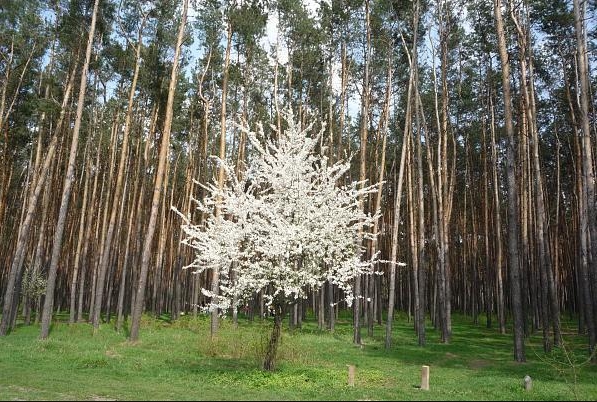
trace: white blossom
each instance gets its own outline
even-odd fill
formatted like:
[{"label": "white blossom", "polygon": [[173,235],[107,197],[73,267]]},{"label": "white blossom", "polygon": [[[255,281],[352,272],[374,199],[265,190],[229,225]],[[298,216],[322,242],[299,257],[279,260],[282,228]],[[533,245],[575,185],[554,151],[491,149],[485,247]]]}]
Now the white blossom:
[{"label": "white blossom", "polygon": [[[326,157],[315,152],[323,131],[311,136],[313,123],[302,130],[294,120],[291,112],[285,112],[288,128],[275,140],[266,140],[262,125],[254,132],[242,126],[256,154],[250,160],[247,171],[238,179],[231,164],[216,158],[218,165],[223,166],[227,177],[225,185],[219,191],[216,182],[202,186],[209,192],[204,200],[194,200],[198,209],[207,215],[202,225],[196,225],[180,213],[184,220],[182,227],[186,235],[183,243],[195,249],[195,260],[185,268],[193,268],[197,273],[216,268],[220,273],[220,286],[218,295],[204,288],[202,293],[212,299],[209,309],[237,308],[261,291],[268,307],[306,297],[308,289],[318,289],[328,280],[343,290],[349,304],[353,301],[352,282],[356,276],[372,273],[378,254],[363,260],[364,250],[361,238],[371,239],[378,234],[369,232],[379,215],[364,214],[360,207],[359,199],[376,190],[376,186],[368,186],[358,181],[342,186],[350,166],[349,162],[330,163]],[[214,213],[218,202],[221,214]]]}]

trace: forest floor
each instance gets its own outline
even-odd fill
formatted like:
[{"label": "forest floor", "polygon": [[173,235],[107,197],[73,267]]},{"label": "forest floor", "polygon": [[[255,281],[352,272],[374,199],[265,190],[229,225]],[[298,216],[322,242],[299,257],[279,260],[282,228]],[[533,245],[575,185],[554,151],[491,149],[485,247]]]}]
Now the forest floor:
[{"label": "forest floor", "polygon": [[[319,330],[311,314],[301,329],[291,331],[285,326],[279,351],[277,370],[265,373],[260,368],[264,347],[271,328],[271,322],[239,320],[239,327],[235,329],[229,320],[223,320],[218,337],[212,341],[209,336],[209,318],[204,316],[198,318],[184,317],[173,323],[166,318],[144,318],[139,343],[127,343],[127,332],[117,333],[111,324],[103,324],[95,336],[89,324],[70,325],[59,322],[54,325],[47,341],[38,340],[39,326],[20,326],[8,336],[0,338],[0,400],[354,400],[597,400],[597,365],[586,363],[586,337],[575,336],[575,322],[565,322],[566,347],[547,354],[543,352],[539,332],[527,340],[527,363],[513,363],[512,335],[500,335],[496,329],[487,329],[484,323],[474,324],[471,318],[455,315],[453,323],[453,338],[450,344],[440,344],[438,332],[428,326],[426,347],[419,347],[411,325],[405,315],[398,315],[394,325],[394,345],[388,352],[384,348],[384,327],[375,325],[374,337],[367,337],[363,328],[363,347],[353,346],[351,324],[348,316],[340,317],[334,333]],[[421,365],[430,365],[430,391],[420,390]],[[356,365],[355,386],[347,385],[347,365]],[[525,391],[522,384],[526,374],[533,378],[533,390]]]}]

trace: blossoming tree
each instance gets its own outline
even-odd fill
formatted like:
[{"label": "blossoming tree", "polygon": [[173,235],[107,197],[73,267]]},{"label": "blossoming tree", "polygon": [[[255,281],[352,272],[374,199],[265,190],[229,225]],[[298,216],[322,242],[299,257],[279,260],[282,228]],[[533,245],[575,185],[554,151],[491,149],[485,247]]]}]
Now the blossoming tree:
[{"label": "blossoming tree", "polygon": [[378,215],[364,214],[358,202],[358,198],[376,190],[373,186],[363,186],[358,182],[340,186],[350,166],[348,162],[329,163],[326,157],[316,152],[323,131],[313,134],[313,123],[302,130],[290,112],[286,112],[287,128],[275,139],[266,140],[262,125],[254,132],[243,126],[254,151],[246,172],[239,178],[235,173],[234,167],[222,160],[216,159],[225,169],[227,178],[225,185],[220,191],[216,183],[205,185],[209,195],[203,200],[194,200],[199,208],[207,217],[201,226],[192,224],[188,217],[183,216],[184,243],[196,250],[196,259],[186,268],[194,268],[197,273],[210,269],[220,271],[219,294],[203,288],[202,293],[211,298],[209,309],[234,309],[254,296],[255,292],[262,292],[266,304],[274,315],[274,328],[267,348],[263,367],[267,370],[273,369],[285,307],[299,298],[306,298],[308,290],[316,290],[328,280],[342,289],[349,305],[353,302],[352,282],[358,275],[371,274],[377,255],[364,259],[364,249],[361,239],[376,236],[369,231]]}]

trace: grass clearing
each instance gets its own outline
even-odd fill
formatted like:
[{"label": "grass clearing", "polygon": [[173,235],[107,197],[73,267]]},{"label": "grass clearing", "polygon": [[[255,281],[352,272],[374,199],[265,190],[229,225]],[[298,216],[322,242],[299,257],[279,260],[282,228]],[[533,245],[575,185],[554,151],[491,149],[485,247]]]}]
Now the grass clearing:
[{"label": "grass clearing", "polygon": [[[265,372],[260,369],[264,346],[271,329],[271,322],[240,320],[236,329],[229,320],[223,320],[219,336],[213,341],[209,339],[209,317],[185,317],[171,324],[165,319],[144,318],[139,342],[133,345],[126,341],[126,333],[117,333],[110,324],[103,324],[95,336],[89,324],[55,324],[47,341],[38,340],[39,326],[20,326],[12,333],[0,339],[0,399],[5,400],[552,400],[597,400],[597,365],[587,364],[577,367],[576,377],[562,349],[547,355],[542,352],[540,333],[527,340],[527,362],[522,364],[512,362],[512,335],[499,335],[496,330],[473,324],[468,317],[454,316],[453,339],[450,345],[439,344],[439,333],[428,327],[426,348],[418,347],[412,327],[404,315],[398,315],[394,325],[394,347],[386,352],[383,345],[385,327],[376,325],[373,338],[363,337],[363,347],[353,346],[350,319],[345,316],[336,324],[336,332],[318,331],[316,322],[311,315],[301,329],[290,331],[284,327],[276,372]],[[586,338],[574,336],[574,323],[570,322],[565,331],[568,356],[579,364],[586,359]],[[430,365],[430,391],[419,390],[421,365]],[[356,364],[355,388],[347,386],[347,367]],[[523,391],[523,377],[528,374],[533,378],[533,390]]]}]

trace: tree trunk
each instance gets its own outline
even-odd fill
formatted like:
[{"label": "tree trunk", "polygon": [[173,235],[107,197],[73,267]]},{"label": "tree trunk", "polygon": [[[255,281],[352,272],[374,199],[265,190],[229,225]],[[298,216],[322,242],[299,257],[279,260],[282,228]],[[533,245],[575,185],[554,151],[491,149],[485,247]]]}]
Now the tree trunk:
[{"label": "tree trunk", "polygon": [[519,227],[518,204],[518,192],[516,182],[516,162],[515,158],[516,150],[516,143],[514,135],[512,115],[512,103],[510,91],[510,69],[501,9],[501,0],[494,0],[494,12],[502,71],[502,81],[503,87],[505,122],[508,141],[506,160],[508,199],[508,260],[510,272],[511,302],[514,321],[514,359],[519,362],[526,361],[524,346],[524,334],[522,308],[520,274],[518,241]]},{"label": "tree trunk", "polygon": [[[226,108],[227,96],[228,70],[230,59],[230,54],[232,39],[232,30],[231,21],[227,22],[227,42],[224,69],[224,75],[222,85],[222,91],[221,108],[220,123],[221,129],[219,147],[219,158],[225,161],[226,153]],[[217,334],[219,323],[219,309],[213,308],[211,315],[211,319],[210,334],[212,338]],[[218,270],[214,268],[212,272],[212,288],[211,290],[214,295],[219,295],[219,274]],[[218,188],[221,192],[223,188],[225,179],[225,171],[223,167],[220,167],[218,173]],[[220,198],[218,198],[216,205],[216,218],[220,217]]]},{"label": "tree trunk", "polygon": [[328,283],[328,302],[329,308],[328,313],[329,311],[328,318],[328,327],[332,334],[335,330],[335,305],[336,307],[334,292],[335,288],[333,283],[330,280]]},{"label": "tree trunk", "polygon": [[[88,192],[90,181],[90,176],[91,172],[90,163],[87,163],[83,194],[83,198],[80,217],[77,245],[73,270],[71,281],[70,290],[69,324],[72,324],[76,322],[76,293],[78,276],[81,258],[81,253],[82,245],[85,239],[85,222],[89,226],[90,222],[86,220],[86,216],[88,200]],[[80,287],[84,287],[84,283],[82,280]]]},{"label": "tree trunk", "polygon": [[167,173],[166,167],[169,151],[170,135],[173,116],[173,107],[179,64],[179,60],[186,21],[189,0],[184,0],[183,7],[182,16],[178,33],[172,69],[170,79],[164,126],[160,148],[160,152],[153,193],[151,209],[146,235],[143,246],[143,250],[140,270],[132,318],[130,337],[130,342],[137,342],[139,335],[139,331],[142,313],[145,302],[145,291],[152,249],[153,237],[155,232],[157,217],[159,209],[164,178]]},{"label": "tree trunk", "polygon": [[95,0],[86,51],[86,56],[82,71],[77,106],[76,114],[66,175],[64,182],[59,214],[55,232],[50,265],[48,275],[46,292],[44,304],[40,338],[45,339],[48,337],[52,318],[55,286],[58,264],[62,249],[63,234],[65,226],[72,187],[74,180],[74,171],[84,104],[87,81],[87,74],[91,55],[98,9],[100,0]]},{"label": "tree trunk", "polygon": [[[393,319],[395,307],[396,279],[396,267],[398,264],[397,257],[398,239],[401,216],[400,212],[401,208],[402,189],[404,178],[404,173],[409,141],[406,134],[403,139],[400,163],[396,190],[394,208],[394,218],[392,228],[392,239],[390,255],[389,299],[388,302],[388,308],[386,324],[385,343],[385,348],[388,349],[392,346],[392,333]],[[407,105],[410,104],[409,98],[412,92],[412,80],[410,80],[407,101]]]},{"label": "tree trunk", "polygon": [[320,288],[318,289],[317,294],[318,294],[317,307],[318,329],[322,331],[325,327],[325,284]]},{"label": "tree trunk", "polygon": [[125,203],[124,198],[121,200],[124,176],[124,171],[127,164],[129,141],[135,94],[140,67],[142,43],[142,34],[145,17],[140,24],[138,35],[138,41],[136,47],[134,72],[129,93],[124,129],[122,136],[122,142],[115,187],[112,202],[113,206],[111,210],[110,218],[104,243],[101,251],[100,264],[98,268],[98,278],[96,286],[96,299],[94,304],[95,308],[93,313],[92,322],[95,334],[99,327],[102,303],[104,298],[104,287],[108,265],[111,256],[112,240],[116,226],[117,214],[119,208],[117,208],[118,203]]},{"label": "tree trunk", "polygon": [[494,209],[496,256],[495,262],[496,270],[496,285],[497,297],[496,301],[499,329],[501,334],[506,334],[505,319],[505,306],[504,297],[503,274],[503,250],[502,241],[501,218],[501,206],[499,192],[499,184],[497,170],[498,163],[497,154],[497,148],[495,128],[495,114],[492,95],[490,95],[491,131],[492,165],[493,163],[492,173],[493,177]]},{"label": "tree trunk", "polygon": [[589,340],[589,351],[593,359],[597,359],[595,352],[597,344],[597,326],[594,305],[595,291],[597,287],[597,206],[595,202],[595,176],[593,166],[592,147],[590,134],[589,111],[589,87],[587,50],[586,46],[587,40],[586,24],[585,20],[586,14],[586,1],[581,4],[579,0],[573,0],[577,46],[577,63],[580,88],[580,129],[582,160],[582,185],[583,189],[582,204],[580,212],[581,265],[585,310]]},{"label": "tree trunk", "polygon": [[[366,171],[367,157],[368,125],[369,101],[369,63],[371,43],[370,21],[369,8],[369,0],[365,0],[366,45],[364,74],[363,77],[363,90],[361,104],[360,152],[360,167],[359,180],[362,181],[361,188],[365,186],[364,182],[367,177]],[[362,291],[361,276],[355,277],[354,294],[355,299],[353,313],[353,341],[356,345],[361,343],[361,335],[360,331],[361,327],[361,305]],[[361,210],[365,210],[364,200],[361,195],[359,203]],[[357,241],[358,246],[361,247],[363,236],[360,232]]]},{"label": "tree trunk", "polygon": [[271,336],[267,345],[265,357],[263,365],[263,369],[266,371],[272,371],[275,369],[276,357],[278,347],[281,336],[281,325],[283,317],[283,308],[279,305],[275,305],[274,312],[274,324]]}]

